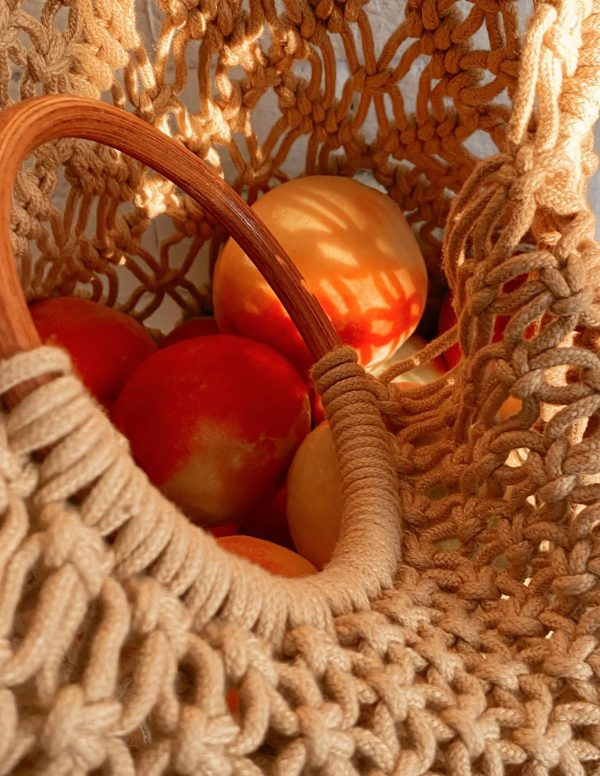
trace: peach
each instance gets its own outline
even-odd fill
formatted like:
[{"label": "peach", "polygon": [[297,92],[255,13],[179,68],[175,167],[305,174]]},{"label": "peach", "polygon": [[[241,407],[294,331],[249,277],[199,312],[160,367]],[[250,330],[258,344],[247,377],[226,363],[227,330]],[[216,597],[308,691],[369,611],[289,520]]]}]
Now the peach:
[{"label": "peach", "polygon": [[161,343],[161,347],[167,347],[179,341],[193,337],[210,335],[220,333],[217,323],[213,317],[201,317],[188,320],[178,326],[165,336]]},{"label": "peach", "polygon": [[155,342],[142,324],[126,314],[91,301],[70,297],[58,297],[32,303],[29,308],[32,318],[41,339],[44,343],[60,346],[69,352],[75,369],[88,389],[100,403],[110,410],[121,389],[135,368],[158,349]]},{"label": "peach", "polygon": [[[401,211],[392,199],[378,191],[348,178],[333,176],[311,176],[284,183],[263,196],[252,207],[279,240],[303,275],[309,288],[317,297],[344,343],[354,346],[363,365],[383,360],[414,332],[424,308],[427,294],[427,273],[418,245]],[[213,279],[213,299],[216,319],[221,331],[243,335],[266,343],[283,353],[305,376],[313,360],[299,333],[272,290],[240,247],[230,238],[217,261]]]},{"label": "peach", "polygon": [[326,420],[310,432],[298,449],[288,472],[286,513],[290,532],[298,552],[318,568],[323,568],[330,560],[339,535],[343,503],[342,498],[342,486],[337,457],[329,424]]},{"label": "peach", "polygon": [[254,508],[246,515],[242,519],[239,533],[264,539],[289,548],[291,550],[295,550],[288,526],[286,514],[286,486],[284,483],[272,498],[261,505]]},{"label": "peach", "polygon": [[522,401],[514,396],[509,395],[502,404],[499,409],[497,415],[499,420],[503,421],[515,416],[522,410]]},{"label": "peach", "polygon": [[288,577],[301,577],[316,573],[317,569],[310,562],[293,551],[269,541],[249,536],[225,536],[217,539],[218,544],[229,552],[245,558],[262,567],[273,574]]},{"label": "peach", "polygon": [[240,525],[237,523],[228,523],[220,525],[208,526],[207,525],[206,530],[216,537],[222,537],[235,535],[239,534],[240,529]]},{"label": "peach", "polygon": [[193,519],[205,525],[238,522],[239,516],[274,493],[283,478],[296,449],[310,428],[310,409],[305,383],[296,371],[279,353],[260,343],[228,335],[208,335],[184,340],[156,352],[136,370],[119,396],[114,414],[116,424],[129,440],[135,459],[161,491]]}]

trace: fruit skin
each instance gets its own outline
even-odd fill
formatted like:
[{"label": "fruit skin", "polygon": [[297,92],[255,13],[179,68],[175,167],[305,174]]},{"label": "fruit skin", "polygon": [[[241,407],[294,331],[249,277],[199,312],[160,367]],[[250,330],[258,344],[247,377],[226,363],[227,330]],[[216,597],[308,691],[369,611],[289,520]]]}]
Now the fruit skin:
[{"label": "fruit skin", "polygon": [[200,317],[185,321],[170,332],[161,342],[161,348],[165,348],[182,340],[194,337],[221,333],[214,317]]},{"label": "fruit skin", "polygon": [[271,542],[254,537],[246,536],[226,536],[217,539],[218,544],[223,548],[232,553],[241,556],[262,567],[273,574],[286,577],[301,577],[316,573],[317,569],[307,560],[295,552]]},{"label": "fruit skin", "polygon": [[242,518],[239,533],[267,540],[291,550],[295,550],[287,522],[286,511],[287,489],[284,483],[271,499],[251,510]]},{"label": "fruit skin", "polygon": [[226,536],[230,536],[239,534],[240,528],[238,523],[226,523],[221,525],[207,526],[206,529],[207,531],[217,538]]},{"label": "fruit skin", "polygon": [[124,313],[91,301],[70,297],[56,297],[33,303],[28,307],[42,343],[61,346],[69,352],[75,369],[92,395],[110,411],[122,387],[138,365],[157,350],[157,345],[141,323]]},{"label": "fruit skin", "polygon": [[508,396],[499,408],[497,415],[499,420],[505,421],[521,412],[523,406],[521,400],[513,396]]},{"label": "fruit skin", "polygon": [[310,409],[305,384],[295,370],[281,355],[264,345],[243,338],[226,335],[210,335],[181,341],[155,353],[138,368],[122,391],[114,411],[116,425],[129,440],[135,459],[161,491],[193,519],[205,525],[238,522],[239,516],[274,493],[285,474],[296,448],[310,428]]},{"label": "fruit skin", "polygon": [[299,553],[321,570],[330,560],[339,535],[343,505],[341,476],[339,472],[337,456],[329,424],[326,420],[315,428],[305,439],[298,449],[288,472],[286,509],[289,529],[295,545]]},{"label": "fruit skin", "polygon": [[[399,208],[389,197],[352,179],[334,176],[311,176],[287,182],[267,193],[253,205],[253,209],[284,247],[327,313],[343,342],[356,348],[363,365],[384,359],[412,334],[423,312],[427,295],[427,277],[425,265],[415,239]],[[222,331],[240,334],[267,343],[284,354],[305,376],[313,360],[297,330],[274,293],[248,258],[234,241],[229,239],[217,261],[213,278],[213,299],[216,319]]]}]

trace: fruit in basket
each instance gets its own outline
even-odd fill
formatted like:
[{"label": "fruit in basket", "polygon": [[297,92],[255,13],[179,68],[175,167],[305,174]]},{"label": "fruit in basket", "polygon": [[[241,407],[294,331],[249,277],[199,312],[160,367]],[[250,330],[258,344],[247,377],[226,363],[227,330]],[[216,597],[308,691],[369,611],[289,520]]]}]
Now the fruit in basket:
[{"label": "fruit in basket", "polygon": [[161,347],[166,347],[182,340],[199,336],[203,336],[220,333],[217,323],[213,317],[199,317],[190,319],[179,325],[174,329],[162,340]]},{"label": "fruit in basket", "polygon": [[[286,512],[289,529],[294,545],[300,554],[309,560],[318,568],[322,568],[331,558],[339,534],[343,504],[342,495],[342,486],[337,457],[329,423],[324,420],[311,431],[298,448],[288,472]],[[398,390],[410,392],[419,385],[430,382],[444,375],[447,370],[436,360],[406,373],[394,384]],[[405,358],[425,346],[426,342],[420,338],[413,338],[401,348],[406,351],[396,357]],[[437,434],[423,436],[419,441],[423,444],[428,444],[436,439]],[[396,356],[379,366],[379,372],[395,361]]]},{"label": "fruit in basket", "polygon": [[305,383],[294,368],[279,353],[264,345],[244,338],[227,335],[209,335],[183,340],[156,352],[137,369],[124,388],[116,404],[114,415],[115,423],[130,441],[134,458],[160,490],[193,519],[206,526],[237,521],[239,516],[274,493],[283,478],[295,451],[310,428],[310,409]]},{"label": "fruit in basket", "polygon": [[218,544],[229,552],[245,558],[253,563],[259,565],[271,573],[276,575],[288,577],[300,577],[316,573],[317,569],[307,560],[296,552],[266,540],[250,536],[228,536],[217,539]]},{"label": "fruit in basket", "polygon": [[[287,182],[266,194],[253,205],[253,209],[284,247],[327,313],[343,342],[355,347],[364,366],[384,359],[412,334],[418,323],[426,303],[427,277],[424,261],[412,232],[398,206],[384,194],[349,178],[333,176],[311,176]],[[299,333],[272,290],[240,247],[230,238],[216,263],[213,281],[213,297],[216,319],[221,330],[263,341],[281,352],[305,375],[313,361]]]},{"label": "fruit in basket", "polygon": [[289,529],[298,552],[318,568],[322,568],[331,558],[339,534],[342,511],[342,486],[337,457],[329,424],[326,420],[315,428],[305,439],[298,449],[288,472],[286,509]]},{"label": "fruit in basket", "polygon": [[75,369],[88,389],[100,403],[110,410],[124,384],[138,365],[157,350],[157,346],[143,325],[133,318],[121,312],[91,301],[72,297],[56,297],[32,303],[29,310],[41,340],[46,344],[59,346],[67,350],[71,357]]},{"label": "fruit in basket", "polygon": [[214,536],[218,538],[221,537],[236,535],[240,533],[240,527],[239,523],[226,523],[217,525],[210,526],[206,526],[206,530]]},{"label": "fruit in basket", "polygon": [[270,499],[257,507],[255,507],[242,517],[239,533],[264,539],[294,550],[293,541],[290,534],[286,514],[286,503],[287,495],[285,483]]}]

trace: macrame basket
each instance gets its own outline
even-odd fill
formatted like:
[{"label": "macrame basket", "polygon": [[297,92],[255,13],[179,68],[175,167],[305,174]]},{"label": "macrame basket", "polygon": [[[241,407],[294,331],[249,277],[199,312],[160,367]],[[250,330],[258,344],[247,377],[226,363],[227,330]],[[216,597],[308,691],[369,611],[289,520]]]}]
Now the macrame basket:
[{"label": "macrame basket", "polygon": [[[143,41],[132,0],[47,0],[37,19],[22,0],[0,0],[0,353],[0,774],[208,774],[342,774],[577,775],[600,773],[600,408],[599,307],[600,257],[585,188],[596,163],[591,132],[600,104],[600,7],[589,0],[537,2],[523,28],[511,0],[416,0],[372,6],[362,0],[158,0],[156,40]],[[120,435],[74,374],[65,352],[40,345],[24,301],[72,293],[116,306],[150,324],[210,310],[207,270],[228,233],[251,255],[290,312],[315,358],[313,377],[332,426],[344,484],[343,530],[332,562],[318,575],[293,580],[276,577],[225,552],[151,486]],[[288,176],[319,172],[366,178],[389,193],[413,224],[428,265],[433,300],[446,282],[453,291],[459,326],[377,379],[365,373],[344,345],[284,252],[245,204]],[[439,381],[401,393],[394,382],[404,371],[443,352],[458,337],[464,355],[459,365]],[[500,421],[498,410],[509,395],[523,401],[518,414]],[[491,342],[497,315],[510,317],[501,342]],[[231,689],[239,694],[239,711],[232,713],[226,698]],[[527,282],[507,294],[504,285],[523,274]]]}]

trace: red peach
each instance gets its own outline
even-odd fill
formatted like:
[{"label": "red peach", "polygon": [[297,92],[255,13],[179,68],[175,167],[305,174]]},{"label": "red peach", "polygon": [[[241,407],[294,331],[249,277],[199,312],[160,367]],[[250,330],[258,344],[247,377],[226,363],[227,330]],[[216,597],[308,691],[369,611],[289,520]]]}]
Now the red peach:
[{"label": "red peach", "polygon": [[271,495],[285,474],[295,450],[310,428],[310,412],[305,383],[291,365],[277,352],[260,343],[228,335],[209,335],[181,341],[155,353],[137,369],[119,396],[114,413],[116,424],[130,441],[135,459],[161,491],[191,517],[204,525],[236,522],[242,514]]},{"label": "red peach", "polygon": [[110,410],[121,389],[135,368],[158,348],[145,328],[133,318],[121,312],[91,301],[70,297],[58,297],[32,303],[29,310],[42,342],[62,347],[69,352],[75,369],[88,389],[106,408]]},{"label": "red peach", "polygon": [[174,329],[162,340],[161,347],[167,347],[179,341],[193,337],[210,335],[220,333],[217,323],[213,317],[200,317],[185,321]]},{"label": "red peach", "polygon": [[[424,309],[427,293],[427,276],[424,262],[414,236],[401,211],[392,199],[378,191],[348,178],[333,176],[310,176],[287,182],[266,194],[253,205],[253,209],[279,240],[301,272],[309,289],[314,293],[328,315],[343,342],[354,347],[364,365],[384,359],[413,333]],[[284,354],[305,376],[312,359],[299,333],[272,290],[240,247],[230,238],[217,261],[213,279],[213,297],[216,319],[222,331],[240,334],[267,343]]]},{"label": "red peach", "polygon": [[316,573],[317,569],[307,560],[298,554],[286,548],[265,540],[249,536],[228,536],[217,539],[221,547],[234,554],[241,556],[262,567],[273,574],[288,577],[300,577]]},{"label": "red peach", "polygon": [[284,484],[273,497],[263,504],[251,510],[249,514],[242,518],[240,529],[239,533],[264,539],[293,550],[295,549],[288,527],[286,513],[286,485]]},{"label": "red peach", "polygon": [[221,525],[207,526],[206,529],[210,533],[217,538],[235,535],[239,534],[240,528],[239,523],[227,523]]}]

